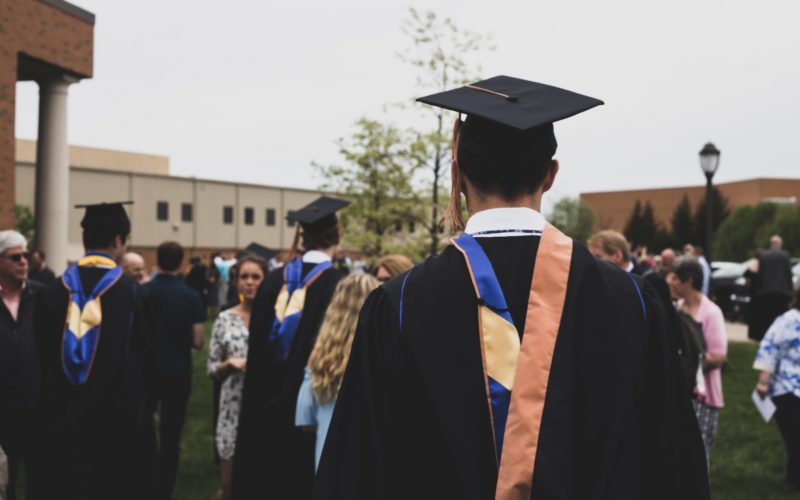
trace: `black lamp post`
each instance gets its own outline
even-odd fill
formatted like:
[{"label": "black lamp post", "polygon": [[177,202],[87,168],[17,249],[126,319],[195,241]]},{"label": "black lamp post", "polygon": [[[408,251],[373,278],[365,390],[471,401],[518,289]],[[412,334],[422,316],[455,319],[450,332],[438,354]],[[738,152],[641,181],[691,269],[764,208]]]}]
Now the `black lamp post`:
[{"label": "black lamp post", "polygon": [[703,172],[707,180],[706,187],[706,213],[705,256],[710,266],[712,261],[712,199],[713,195],[712,188],[712,179],[719,166],[720,152],[713,144],[708,142],[699,153],[700,157],[700,164]]}]

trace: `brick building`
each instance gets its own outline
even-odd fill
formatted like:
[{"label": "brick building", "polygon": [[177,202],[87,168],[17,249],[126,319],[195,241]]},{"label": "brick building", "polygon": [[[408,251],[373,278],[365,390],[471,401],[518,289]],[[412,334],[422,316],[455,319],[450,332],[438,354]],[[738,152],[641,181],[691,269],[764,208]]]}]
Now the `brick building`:
[{"label": "brick building", "polygon": [[[653,208],[656,220],[666,228],[670,228],[671,217],[684,195],[688,196],[693,212],[705,195],[705,186],[680,187],[617,191],[582,193],[579,198],[594,210],[596,217],[595,225],[599,229],[613,229],[622,231],[632,212],[637,199],[643,203],[649,201]],[[727,199],[731,209],[744,205],[753,205],[766,201],[796,204],[800,199],[800,179],[757,178],[748,180],[714,184]]]},{"label": "brick building", "polygon": [[85,78],[91,78],[93,70],[93,47],[95,15],[62,0],[1,0],[0,5],[0,227],[9,227],[14,223],[15,185],[15,97],[17,81],[36,81],[40,89],[37,163],[35,168],[37,225],[38,246],[46,250],[58,272],[62,271],[67,249],[69,178],[67,134],[67,106],[69,86]]}]

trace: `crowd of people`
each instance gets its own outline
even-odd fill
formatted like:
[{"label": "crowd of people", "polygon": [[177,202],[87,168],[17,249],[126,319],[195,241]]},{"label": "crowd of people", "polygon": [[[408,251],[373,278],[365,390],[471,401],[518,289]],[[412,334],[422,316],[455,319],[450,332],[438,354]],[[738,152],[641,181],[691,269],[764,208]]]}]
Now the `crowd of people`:
[{"label": "crowd of people", "polygon": [[[41,252],[28,253],[28,241],[13,229],[0,232],[0,496],[14,500],[20,467],[25,466],[27,499],[172,499],[180,456],[180,445],[192,384],[192,350],[203,349],[206,320],[213,317],[206,367],[215,388],[213,439],[221,483],[216,499],[585,498],[709,499],[708,471],[723,398],[721,373],[726,363],[727,338],[722,310],[709,298],[711,269],[699,248],[668,249],[653,258],[644,250],[632,251],[623,234],[599,231],[583,245],[564,235],[541,216],[541,196],[553,186],[559,169],[553,123],[603,103],[598,100],[553,87],[508,77],[497,77],[420,99],[425,103],[465,113],[453,125],[452,195],[445,222],[457,237],[439,254],[417,265],[402,255],[384,256],[366,272],[352,271],[339,259],[342,230],[336,214],[348,203],[325,195],[287,217],[299,227],[294,247],[281,255],[245,251],[237,255],[187,256],[179,243],[166,241],[156,249],[157,270],[148,273],[144,258],[127,250],[131,226],[122,202],[86,206],[81,224],[85,254],[57,280]],[[800,488],[800,317],[784,293],[756,357],[757,393],[775,400],[779,427],[788,451],[787,481]],[[759,259],[758,277],[783,267],[783,254],[774,246]]]},{"label": "crowd of people", "polygon": [[[645,247],[632,251],[629,243],[620,232],[605,230],[595,234],[586,242],[594,255],[632,273],[640,275],[662,292],[662,298],[668,312],[677,314],[672,322],[675,342],[686,370],[687,387],[691,390],[692,401],[701,430],[709,469],[713,445],[716,439],[719,412],[724,406],[721,372],[727,361],[727,336],[723,312],[711,299],[711,266],[702,255],[702,249],[690,244],[684,245],[682,257],[674,249],[666,248],[658,256],[650,256]],[[800,488],[800,371],[800,290],[793,290],[789,254],[782,249],[782,237],[773,234],[768,249],[759,252],[749,264],[747,274],[750,281],[752,308],[748,316],[748,337],[761,342],[754,366],[759,375],[756,391],[762,398],[771,396],[777,408],[775,417],[787,451],[787,482],[795,488]],[[698,363],[688,363],[687,356],[703,356]]]}]

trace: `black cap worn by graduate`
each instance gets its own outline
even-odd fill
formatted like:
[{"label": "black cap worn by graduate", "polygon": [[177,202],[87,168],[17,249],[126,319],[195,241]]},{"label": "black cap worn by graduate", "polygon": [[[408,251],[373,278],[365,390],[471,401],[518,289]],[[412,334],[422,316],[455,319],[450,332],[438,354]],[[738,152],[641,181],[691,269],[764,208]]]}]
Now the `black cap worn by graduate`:
[{"label": "black cap worn by graduate", "polygon": [[[254,254],[262,258],[267,262],[274,257],[278,255],[280,251],[262,245],[255,242],[253,242],[247,246],[244,253],[245,255],[248,253]],[[238,254],[236,258],[240,257]]]},{"label": "black cap worn by graduate", "polygon": [[125,201],[123,202],[115,202],[95,204],[88,204],[76,205],[75,208],[86,210],[80,225],[84,231],[118,230],[123,233],[129,233],[131,227],[130,220],[123,205],[132,205],[133,201]]},{"label": "black cap worn by graduate", "polygon": [[570,117],[604,103],[600,100],[563,89],[543,84],[507,76],[498,76],[439,93],[418,98],[417,101],[465,114],[467,118],[461,126],[458,157],[479,160],[491,160],[484,164],[494,165],[501,164],[522,168],[540,160],[549,160],[555,153],[557,146],[552,123]]},{"label": "black cap worn by graduate", "polygon": [[325,196],[322,196],[304,207],[286,216],[286,220],[299,222],[304,232],[317,235],[338,225],[337,211],[349,205],[348,201]]}]

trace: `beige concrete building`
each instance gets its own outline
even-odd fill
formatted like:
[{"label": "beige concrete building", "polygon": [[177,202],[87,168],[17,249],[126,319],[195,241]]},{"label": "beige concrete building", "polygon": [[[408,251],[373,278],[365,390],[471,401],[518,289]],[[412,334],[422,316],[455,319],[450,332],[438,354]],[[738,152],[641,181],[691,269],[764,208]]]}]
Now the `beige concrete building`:
[{"label": "beige concrete building", "polygon": [[[286,249],[291,246],[296,228],[285,220],[287,214],[313,201],[320,193],[315,191],[173,176],[169,175],[169,158],[162,156],[69,146],[69,205],[128,200],[135,202],[127,207],[132,223],[131,245],[134,249],[144,254],[149,264],[153,264],[155,248],[162,242],[168,240],[178,241],[188,250],[187,254],[240,249],[253,242],[274,248]],[[16,169],[15,182],[16,202],[35,209],[36,142],[19,139],[16,146]],[[67,259],[76,259],[82,255],[80,220],[83,211],[70,209],[69,213]],[[56,262],[50,262],[54,269],[64,267]]]}]

